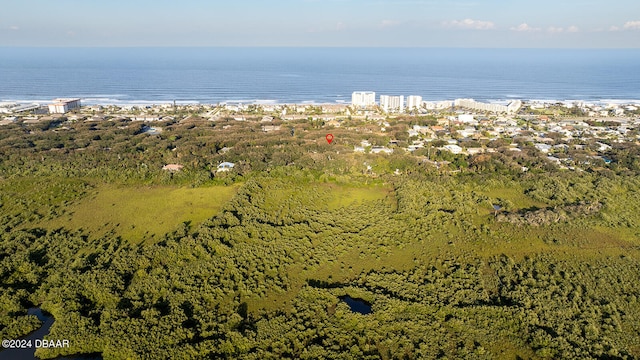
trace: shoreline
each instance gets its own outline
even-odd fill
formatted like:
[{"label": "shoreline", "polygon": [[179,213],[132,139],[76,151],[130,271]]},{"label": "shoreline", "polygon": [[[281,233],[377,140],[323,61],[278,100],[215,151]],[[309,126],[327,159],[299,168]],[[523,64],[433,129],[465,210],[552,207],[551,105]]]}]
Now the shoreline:
[{"label": "shoreline", "polygon": [[[272,99],[233,99],[214,102],[199,100],[146,100],[142,99],[134,100],[125,100],[105,98],[79,97],[83,106],[114,106],[127,107],[134,106],[138,107],[155,106],[165,106],[169,105],[188,106],[244,105],[281,106],[292,105],[307,106],[305,105],[318,106],[352,106],[351,102],[346,100],[332,101],[303,100],[299,101],[283,101]],[[477,102],[489,104],[499,104],[503,105],[513,101],[519,100],[527,104],[574,104],[578,103],[600,105],[640,105],[640,99],[613,99],[609,98],[591,99],[538,99],[508,98],[506,99],[480,100],[474,99]],[[27,105],[36,104],[41,106],[45,106],[51,103],[52,99],[0,99],[0,106],[10,104]],[[423,99],[423,102],[433,103],[452,102],[458,99],[468,99],[460,97],[453,99]]]}]

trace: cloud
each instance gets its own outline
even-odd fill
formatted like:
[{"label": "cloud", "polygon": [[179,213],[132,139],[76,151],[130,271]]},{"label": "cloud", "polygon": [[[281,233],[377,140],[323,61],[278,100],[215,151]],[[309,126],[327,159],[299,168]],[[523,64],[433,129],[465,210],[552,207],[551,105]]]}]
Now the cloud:
[{"label": "cloud", "polygon": [[454,20],[449,22],[445,22],[442,24],[446,27],[450,27],[464,29],[488,30],[496,29],[496,25],[490,21],[486,21],[470,19],[459,20]]},{"label": "cloud", "polygon": [[520,32],[536,32],[541,30],[540,28],[532,27],[524,22],[516,27],[511,27],[510,30]]},{"label": "cloud", "polygon": [[576,26],[571,26],[566,30],[571,33],[576,33],[580,31],[580,29]]},{"label": "cloud", "polygon": [[19,27],[14,25],[15,26],[10,26],[9,29],[13,31],[17,31],[21,29]]},{"label": "cloud", "polygon": [[336,31],[342,31],[346,29],[346,25],[342,22],[338,22],[336,25]]},{"label": "cloud", "polygon": [[640,20],[638,21],[629,21],[624,24],[624,29],[629,30],[640,30]]},{"label": "cloud", "polygon": [[547,29],[547,31],[550,33],[560,33],[564,32],[564,28],[560,27],[556,27],[552,26]]},{"label": "cloud", "polygon": [[610,32],[619,32],[625,30],[640,30],[640,20],[638,21],[627,21],[622,27],[614,25],[610,26],[608,30]]}]

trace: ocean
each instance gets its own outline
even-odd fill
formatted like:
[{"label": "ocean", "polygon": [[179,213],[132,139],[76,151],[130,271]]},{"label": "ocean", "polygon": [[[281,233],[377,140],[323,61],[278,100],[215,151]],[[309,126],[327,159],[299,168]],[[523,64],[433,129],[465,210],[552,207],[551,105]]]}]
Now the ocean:
[{"label": "ocean", "polygon": [[426,100],[449,100],[457,98],[472,98],[479,101],[506,102],[514,99],[531,100],[573,100],[625,102],[640,99],[640,49],[470,49],[428,48],[8,48],[0,48],[0,101],[37,102],[46,103],[57,97],[80,97],[84,104],[152,104],[173,102],[214,104],[222,102],[283,103],[350,103],[352,91],[375,91],[377,95],[420,95]]}]

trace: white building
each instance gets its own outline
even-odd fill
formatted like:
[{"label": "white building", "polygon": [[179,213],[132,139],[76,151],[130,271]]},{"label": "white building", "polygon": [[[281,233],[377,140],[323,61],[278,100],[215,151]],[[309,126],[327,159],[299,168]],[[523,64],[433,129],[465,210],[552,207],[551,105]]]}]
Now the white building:
[{"label": "white building", "polygon": [[13,123],[15,123],[17,121],[17,117],[6,117],[2,120],[0,120],[0,125],[7,125]]},{"label": "white building", "polygon": [[407,102],[406,106],[408,110],[410,110],[419,109],[422,105],[422,97],[420,96],[412,95],[407,97]]},{"label": "white building", "polygon": [[537,149],[543,153],[548,153],[552,148],[552,146],[547,144],[539,143],[534,144],[534,145]]},{"label": "white building", "polygon": [[460,147],[461,146],[448,144],[443,147],[443,149],[448,151],[454,154],[461,154],[463,151],[464,150]]},{"label": "white building", "polygon": [[131,120],[134,121],[153,122],[162,120],[160,116],[141,115],[142,116],[137,116],[131,117]]},{"label": "white building", "polygon": [[603,143],[597,142],[596,141],[596,145],[598,145],[598,151],[602,152],[605,151],[611,150],[612,148],[611,146]]},{"label": "white building", "polygon": [[498,113],[507,112],[509,107],[497,104],[485,103],[478,102],[472,99],[456,99],[454,102],[455,106],[462,107],[475,110],[491,112]]},{"label": "white building", "polygon": [[162,170],[173,172],[181,171],[184,166],[179,164],[168,164],[164,166],[163,166]]},{"label": "white building", "polygon": [[423,101],[422,106],[428,110],[445,110],[451,108],[452,104],[452,102],[451,101],[447,101],[433,102]]},{"label": "white building", "polygon": [[404,96],[398,96],[380,95],[380,107],[386,112],[400,112],[400,113],[404,112]]},{"label": "white building", "polygon": [[235,165],[234,163],[228,162],[223,162],[217,166],[217,168],[216,172],[227,172],[233,169]]},{"label": "white building", "polygon": [[59,98],[53,100],[53,103],[49,105],[49,113],[54,114],[63,114],[73,109],[81,107],[80,99],[76,98],[70,99]]},{"label": "white building", "polygon": [[375,106],[375,92],[367,91],[357,91],[352,93],[352,105],[358,107],[362,107]]},{"label": "white building", "polygon": [[478,133],[476,129],[474,128],[469,128],[469,127],[462,130],[458,130],[457,133],[464,138],[468,138],[473,136],[477,134]]},{"label": "white building", "polygon": [[507,107],[507,112],[511,114],[518,112],[522,106],[523,105],[521,100],[513,100],[515,101],[510,102]]},{"label": "white building", "polygon": [[458,116],[458,121],[464,123],[473,123],[475,122],[474,117],[474,115],[468,114],[461,114],[459,115]]},{"label": "white building", "polygon": [[498,104],[478,102],[472,99],[456,99],[453,104],[457,107],[462,107],[475,110],[488,112],[499,113],[514,113],[518,111],[522,106],[522,101],[518,100],[515,100],[509,103],[507,106]]},{"label": "white building", "polygon": [[5,113],[7,114],[12,113],[11,109],[17,107],[18,105],[17,103],[9,102],[0,102],[0,113]]},{"label": "white building", "polygon": [[372,152],[370,153],[377,154],[382,153],[389,154],[393,153],[393,149],[391,149],[381,146],[373,146],[370,151]]}]

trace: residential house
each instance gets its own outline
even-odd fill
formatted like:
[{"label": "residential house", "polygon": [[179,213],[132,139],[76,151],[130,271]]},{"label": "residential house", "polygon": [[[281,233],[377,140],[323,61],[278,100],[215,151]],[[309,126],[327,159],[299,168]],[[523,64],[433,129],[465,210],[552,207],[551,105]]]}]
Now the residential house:
[{"label": "residential house", "polygon": [[217,166],[217,172],[227,172],[234,168],[235,164],[230,162],[223,162]]},{"label": "residential house", "polygon": [[161,169],[163,170],[173,172],[181,171],[184,166],[179,164],[167,164]]},{"label": "residential house", "polygon": [[475,155],[480,154],[485,152],[483,148],[467,148],[466,152],[467,152],[468,155]]},{"label": "residential house", "polygon": [[596,145],[598,145],[598,151],[601,152],[607,151],[612,149],[613,148],[609,145],[603,143],[597,142],[596,141]]},{"label": "residential house", "polygon": [[393,153],[393,149],[391,149],[381,146],[373,146],[371,149],[371,153],[377,154],[380,153],[384,153],[389,154]]},{"label": "residential house", "polygon": [[443,149],[448,151],[454,154],[460,154],[464,151],[463,150],[460,146],[456,145],[448,144],[443,147]]},{"label": "residential house", "polygon": [[534,146],[540,151],[543,153],[548,153],[552,148],[552,146],[547,144],[540,143],[536,143]]},{"label": "residential house", "polygon": [[462,130],[458,130],[457,133],[461,136],[465,138],[471,137],[477,134],[477,130],[474,128],[470,128],[468,127]]}]

